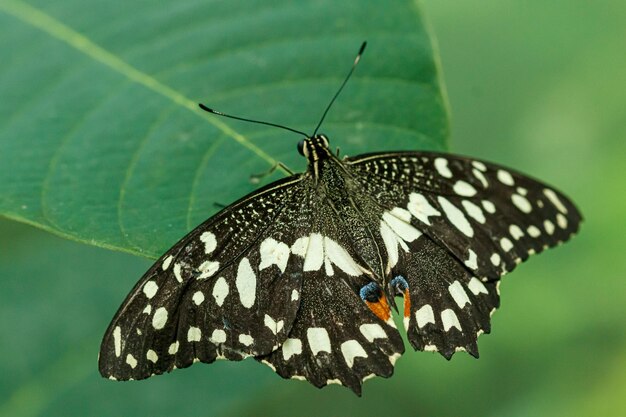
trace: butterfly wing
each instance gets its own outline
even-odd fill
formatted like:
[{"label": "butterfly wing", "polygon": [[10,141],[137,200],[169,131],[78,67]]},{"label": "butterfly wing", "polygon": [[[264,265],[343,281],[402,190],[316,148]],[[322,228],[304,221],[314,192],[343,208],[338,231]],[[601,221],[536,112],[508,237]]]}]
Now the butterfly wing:
[{"label": "butterfly wing", "polygon": [[425,235],[422,236],[409,244],[407,252],[400,250],[400,261],[393,269],[394,285],[405,298],[404,323],[409,341],[416,350],[439,352],[449,360],[456,351],[464,350],[478,358],[477,338],[480,334],[490,332],[490,316],[499,305],[498,281],[483,282],[476,277],[444,248]]},{"label": "butterfly wing", "polygon": [[364,195],[372,196],[384,211],[381,232],[387,257],[390,283],[394,292],[405,297],[405,325],[410,343],[415,349],[437,351],[449,359],[456,350],[466,350],[474,356],[478,355],[476,340],[479,334],[490,331],[490,316],[499,305],[498,285],[500,277],[529,256],[569,239],[578,229],[582,217],[569,199],[549,186],[509,169],[486,162],[447,154],[406,152],[363,155],[345,159],[354,171],[353,177]]},{"label": "butterfly wing", "polygon": [[[229,206],[196,228],[162,256],[144,275],[124,301],[107,330],[101,345],[99,368],[103,376],[119,380],[140,379],[191,365],[194,361],[211,362],[220,357],[238,361],[246,356],[267,354],[283,342],[291,328],[298,306],[302,272],[290,261],[290,248],[282,242],[292,240],[293,229],[283,226],[303,215],[299,209],[301,177],[297,175],[269,185]],[[264,237],[263,243],[259,242],[260,236]]]},{"label": "butterfly wing", "polygon": [[[395,361],[404,351],[403,342],[390,316],[390,310],[385,300],[381,299],[382,313],[376,314],[369,308],[359,294],[364,285],[377,285],[374,278],[361,259],[359,254],[363,249],[355,244],[353,232],[343,223],[340,216],[323,201],[311,202],[315,208],[311,233],[301,240],[299,253],[302,260],[303,277],[300,307],[288,338],[280,348],[270,354],[256,359],[266,363],[284,378],[304,379],[319,388],[331,383],[343,384],[360,396],[362,381],[376,375],[387,377],[392,375]],[[336,219],[329,223],[328,218]]]},{"label": "butterfly wing", "polygon": [[[568,240],[577,231],[582,218],[578,210],[568,198],[550,186],[507,168],[483,161],[446,154],[423,152],[404,152],[389,154],[370,154],[346,159],[357,174],[356,178],[368,178],[360,184],[366,192],[375,194],[381,205],[390,210],[397,207],[411,212],[411,221],[425,234],[445,248],[476,275],[482,278],[497,279],[533,254]],[[366,171],[375,174],[367,176]]]}]

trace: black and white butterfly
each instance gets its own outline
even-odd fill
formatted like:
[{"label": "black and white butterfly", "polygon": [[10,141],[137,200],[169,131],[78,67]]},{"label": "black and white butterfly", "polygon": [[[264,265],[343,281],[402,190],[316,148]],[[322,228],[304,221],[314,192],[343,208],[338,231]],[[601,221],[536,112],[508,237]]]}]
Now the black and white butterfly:
[{"label": "black and white butterfly", "polygon": [[[306,380],[319,388],[331,383],[343,384],[360,395],[362,382],[373,376],[391,377],[396,359],[404,352],[404,344],[390,314],[397,296],[403,297],[404,326],[413,349],[438,352],[448,359],[460,349],[478,357],[477,337],[490,331],[490,316],[499,305],[498,280],[531,255],[568,240],[577,230],[582,217],[570,200],[552,187],[505,167],[470,158],[435,152],[386,152],[339,158],[330,150],[328,137],[315,133],[300,141],[298,150],[308,161],[307,171],[274,182],[228,206],[180,240],[156,262],[129,293],[106,332],[101,347],[99,366],[102,376],[119,380],[142,379],[200,362],[210,363],[218,359],[240,360],[250,356],[266,364],[283,377]],[[364,43],[348,78],[365,47]]]}]

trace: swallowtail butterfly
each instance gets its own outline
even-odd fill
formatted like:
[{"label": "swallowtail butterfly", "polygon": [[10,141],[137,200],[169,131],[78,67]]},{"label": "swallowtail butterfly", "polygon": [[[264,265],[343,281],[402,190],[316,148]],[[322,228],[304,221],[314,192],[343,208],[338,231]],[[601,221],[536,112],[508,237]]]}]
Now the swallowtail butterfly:
[{"label": "swallowtail butterfly", "polygon": [[[274,125],[305,135],[297,149],[308,161],[307,171],[274,182],[228,206],[190,232],[161,257],[136,284],[113,319],[102,342],[98,368],[103,376],[118,380],[142,379],[200,362],[211,363],[217,359],[240,360],[250,356],[268,365],[282,377],[306,380],[319,388],[331,383],[343,384],[360,395],[362,382],[373,376],[391,377],[396,359],[404,352],[404,344],[391,316],[397,297],[403,297],[404,327],[414,350],[436,351],[448,359],[457,351],[465,351],[478,358],[477,337],[490,331],[490,316],[499,305],[498,280],[531,255],[568,240],[577,230],[582,217],[571,201],[554,188],[505,167],[472,158],[432,152],[386,152],[339,158],[330,150],[328,137],[317,133],[325,115],[354,70],[365,47],[364,42],[350,72],[331,101],[312,136],[280,125]],[[236,118],[202,107],[221,116]]]}]

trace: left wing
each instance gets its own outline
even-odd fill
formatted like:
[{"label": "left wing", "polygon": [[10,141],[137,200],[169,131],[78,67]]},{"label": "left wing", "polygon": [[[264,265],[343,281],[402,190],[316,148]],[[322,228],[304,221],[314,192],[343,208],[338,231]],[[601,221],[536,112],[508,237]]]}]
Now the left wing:
[{"label": "left wing", "polygon": [[292,252],[304,260],[300,304],[293,326],[285,342],[274,353],[256,358],[272,367],[283,378],[305,379],[318,388],[333,383],[342,384],[360,395],[362,382],[370,377],[377,376],[388,377],[392,375],[395,361],[404,351],[404,345],[392,319],[390,309],[382,287],[362,259],[363,241],[355,240],[354,223],[351,229],[335,211],[346,208],[331,207],[327,200],[313,202],[314,209],[310,231],[292,246]]}]

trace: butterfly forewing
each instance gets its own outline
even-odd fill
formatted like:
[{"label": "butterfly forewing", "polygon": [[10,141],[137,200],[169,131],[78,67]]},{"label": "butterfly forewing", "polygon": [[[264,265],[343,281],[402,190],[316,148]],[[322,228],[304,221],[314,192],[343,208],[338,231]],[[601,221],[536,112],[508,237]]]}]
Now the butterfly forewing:
[{"label": "butterfly forewing", "polygon": [[190,365],[195,361],[212,362],[219,356],[238,361],[245,356],[267,354],[280,345],[287,335],[298,309],[301,271],[296,263],[289,262],[289,248],[280,241],[291,240],[294,231],[290,223],[306,215],[306,209],[301,210],[301,179],[297,176],[270,185],[230,206],[198,227],[162,256],[142,278],[124,302],[109,327],[102,342],[100,357],[100,371],[104,376],[119,379],[140,379]]},{"label": "butterfly forewing", "polygon": [[568,240],[578,229],[582,217],[569,199],[551,187],[507,168],[486,162],[447,154],[423,152],[401,152],[389,154],[371,154],[347,159],[367,193],[376,195],[381,204],[389,209],[401,208],[411,213],[411,223],[437,243],[448,249],[450,253],[482,279],[497,279],[534,253]]}]

